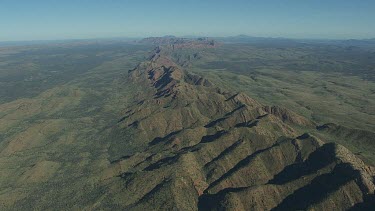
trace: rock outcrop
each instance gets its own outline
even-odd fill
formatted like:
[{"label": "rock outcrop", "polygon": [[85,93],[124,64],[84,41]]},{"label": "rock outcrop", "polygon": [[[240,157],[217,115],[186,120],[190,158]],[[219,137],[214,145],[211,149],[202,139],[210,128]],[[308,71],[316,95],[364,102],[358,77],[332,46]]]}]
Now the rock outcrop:
[{"label": "rock outcrop", "polygon": [[[340,210],[365,208],[373,204],[375,187],[374,182],[375,171],[373,167],[368,166],[343,146],[332,143],[327,143],[308,133],[303,133],[300,129],[315,130],[315,123],[287,109],[275,106],[264,106],[243,93],[233,93],[223,90],[208,80],[184,70],[158,47],[149,61],[145,61],[129,72],[133,82],[148,89],[139,98],[139,103],[126,111],[126,116],[117,124],[121,128],[134,131],[137,140],[141,140],[144,147],[140,152],[130,155],[119,155],[112,162],[113,177],[121,177],[122,186],[113,185],[114,200],[126,198],[126,203],[119,205],[122,209],[139,210],[300,210]],[[158,44],[170,44],[184,46],[179,39],[166,42],[162,39]]]}]

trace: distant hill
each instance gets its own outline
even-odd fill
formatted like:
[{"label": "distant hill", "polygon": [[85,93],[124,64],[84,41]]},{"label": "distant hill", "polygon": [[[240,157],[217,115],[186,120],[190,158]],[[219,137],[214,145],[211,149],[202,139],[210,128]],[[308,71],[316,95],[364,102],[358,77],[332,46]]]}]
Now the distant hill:
[{"label": "distant hill", "polygon": [[163,37],[153,37],[145,38],[137,42],[140,43],[144,43],[156,45],[161,46],[159,45],[168,46],[174,48],[192,48],[211,47],[215,47],[219,44],[214,39],[204,38],[198,38],[194,39],[186,38],[180,38],[172,36],[167,36]]},{"label": "distant hill", "polygon": [[262,42],[295,42],[295,40],[286,38],[280,38],[264,37],[260,37],[244,35],[237,35],[239,36],[221,37],[217,37],[214,39],[220,40],[218,41],[231,42],[249,43]]},{"label": "distant hill", "polygon": [[221,37],[215,37],[215,41],[216,40],[227,43],[247,43],[251,44],[274,45],[286,45],[291,46],[299,44],[320,44],[329,45],[350,46],[355,46],[367,48],[375,48],[375,39],[350,39],[346,40],[340,39],[299,39],[272,37],[260,37],[244,35],[237,35],[239,36]]},{"label": "distant hill", "polygon": [[[191,39],[168,36],[147,38],[126,46],[123,42],[106,45],[68,45],[64,47],[20,49],[2,52],[7,62],[0,63],[6,71],[1,71],[4,90],[1,95],[10,97],[0,105],[0,210],[256,210],[371,210],[375,205],[375,168],[360,158],[372,160],[368,153],[373,147],[373,132],[341,126],[333,123],[326,124],[316,123],[319,110],[304,104],[311,100],[327,113],[336,110],[354,113],[354,107],[371,112],[371,107],[364,106],[374,101],[361,100],[360,95],[369,98],[368,91],[348,86],[340,79],[317,77],[313,73],[287,72],[277,62],[315,60],[311,51],[297,51],[293,48],[267,47],[239,44],[227,45],[207,38]],[[280,100],[286,100],[279,94],[287,94],[288,100],[297,99],[300,107],[314,111],[313,115],[302,115],[291,106],[282,106],[282,101],[275,103],[260,102],[254,98],[256,93],[265,96],[277,96]],[[354,89],[353,96],[359,99],[359,106],[353,103],[348,107],[324,107],[331,98],[346,100],[345,94],[335,93],[333,87],[339,86],[343,93]],[[250,67],[274,64],[278,71],[254,74]],[[326,47],[316,53],[323,58],[342,52],[342,47],[328,54]],[[319,95],[312,96],[309,92],[315,87],[289,85],[303,84],[313,80]],[[245,94],[245,87],[255,87],[256,92]],[[230,89],[224,81],[234,83],[238,89]],[[208,66],[197,66],[194,62],[204,64],[204,60],[211,62]],[[356,153],[348,149],[352,145],[358,145]],[[214,74],[209,67],[221,72]],[[355,54],[360,58],[364,54]]]}]

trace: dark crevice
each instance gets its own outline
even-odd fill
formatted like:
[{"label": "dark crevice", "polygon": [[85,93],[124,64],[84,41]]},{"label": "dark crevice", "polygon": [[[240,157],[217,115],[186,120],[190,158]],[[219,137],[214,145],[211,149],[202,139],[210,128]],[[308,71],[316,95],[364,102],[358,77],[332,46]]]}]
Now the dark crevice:
[{"label": "dark crevice", "polygon": [[143,105],[143,104],[145,101],[146,100],[142,100],[138,102],[137,105]]},{"label": "dark crevice", "polygon": [[276,208],[271,209],[275,211],[280,210],[306,210],[310,206],[318,202],[327,197],[330,193],[335,191],[348,182],[354,179],[359,176],[359,172],[353,170],[350,164],[344,163],[336,165],[336,166],[331,173],[324,174],[317,177],[309,184],[297,190],[292,194],[285,198]]},{"label": "dark crevice", "polygon": [[135,121],[127,126],[131,127],[135,128],[138,127],[139,123],[139,121]]},{"label": "dark crevice", "polygon": [[258,155],[272,148],[280,145],[281,143],[286,141],[290,139],[284,139],[276,142],[276,143],[269,147],[259,150],[256,151],[240,161],[232,168],[221,176],[221,177],[216,180],[210,184],[208,188],[204,191],[208,191],[211,188],[215,186],[225,179],[229,177],[236,172],[241,169],[245,167]]},{"label": "dark crevice", "polygon": [[239,93],[237,93],[233,95],[224,101],[228,101],[232,100],[237,96],[238,96]]},{"label": "dark crevice", "polygon": [[132,114],[129,114],[123,117],[119,120],[118,119],[118,123],[122,122],[134,114],[135,113],[130,113]]},{"label": "dark crevice", "polygon": [[220,205],[220,202],[223,201],[223,200],[227,193],[234,192],[238,192],[246,189],[249,187],[241,187],[237,188],[226,188],[222,190],[215,194],[205,194],[201,195],[198,199],[198,210],[225,210],[223,206],[222,208]]},{"label": "dark crevice", "polygon": [[179,155],[175,155],[177,156],[167,157],[162,159],[158,161],[157,162],[150,165],[143,170],[148,171],[150,171],[161,168],[162,166],[169,165],[173,163],[177,162],[177,161],[179,157]]},{"label": "dark crevice", "polygon": [[121,161],[124,160],[125,160],[131,157],[131,155],[127,155],[123,156],[115,160],[111,161],[110,160],[110,164],[116,163]]},{"label": "dark crevice", "polygon": [[231,152],[235,149],[241,144],[245,141],[242,140],[239,140],[237,141],[233,144],[220,153],[220,154],[209,162],[204,165],[204,169],[205,168],[210,165],[214,162],[218,160]]},{"label": "dark crevice", "polygon": [[306,133],[302,134],[302,135],[297,137],[297,139],[304,140],[311,137],[312,136],[308,133]]},{"label": "dark crevice", "polygon": [[248,121],[236,124],[235,127],[244,127],[251,128],[257,126],[259,122],[260,121],[256,120],[254,121]]},{"label": "dark crevice", "polygon": [[227,117],[222,117],[224,118],[220,118],[211,122],[204,126],[206,128],[212,127],[221,122],[227,119]]},{"label": "dark crevice", "polygon": [[172,137],[173,136],[181,132],[183,130],[177,130],[179,131],[175,131],[170,133],[164,137],[157,137],[152,140],[149,144],[150,145],[155,145],[162,142],[166,141]]},{"label": "dark crevice", "polygon": [[200,143],[207,143],[212,142],[218,139],[227,133],[226,131],[222,130],[220,131],[219,131],[212,135],[203,136]]},{"label": "dark crevice", "polygon": [[162,189],[165,185],[165,184],[169,182],[171,180],[164,179],[166,180],[164,180],[160,183],[158,184],[147,193],[140,199],[135,203],[129,206],[128,206],[126,210],[131,209],[132,209],[139,204],[140,204],[151,198],[152,198],[153,195]]},{"label": "dark crevice", "polygon": [[258,120],[259,120],[269,115],[270,114],[263,114],[265,115],[261,115],[256,118]]},{"label": "dark crevice", "polygon": [[230,112],[229,111],[226,115],[225,113],[225,116],[229,116],[236,112],[237,111],[247,106],[244,104],[243,104],[239,106]]},{"label": "dark crevice", "polygon": [[201,146],[200,147],[201,143],[197,143],[199,144],[196,144],[192,146],[188,146],[181,149],[176,153],[179,154],[184,154],[189,152],[193,152],[198,150],[202,147]]},{"label": "dark crevice", "polygon": [[281,185],[297,179],[303,176],[311,174],[327,166],[335,161],[334,150],[334,145],[330,144],[325,144],[310,154],[306,161],[304,162],[295,163],[285,167],[281,172],[274,176],[274,178],[269,181],[269,184],[274,184]]},{"label": "dark crevice", "polygon": [[[173,81],[173,77],[172,79],[171,74],[174,71],[171,71],[171,68],[167,68],[163,66],[163,72],[164,74],[154,83],[154,87],[157,88],[158,91],[162,90],[164,88]],[[154,77],[154,73],[155,72],[151,71],[149,73],[149,79],[152,79]]]},{"label": "dark crevice", "polygon": [[155,153],[152,154],[145,159],[135,165],[134,164],[134,168],[136,168],[140,166],[146,162],[148,162],[152,161],[152,158],[157,154]]}]

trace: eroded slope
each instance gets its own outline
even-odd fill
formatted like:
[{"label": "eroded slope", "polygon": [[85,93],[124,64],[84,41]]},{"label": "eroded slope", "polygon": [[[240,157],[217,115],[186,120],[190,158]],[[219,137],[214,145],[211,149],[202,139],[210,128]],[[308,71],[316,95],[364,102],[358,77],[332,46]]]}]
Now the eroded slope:
[{"label": "eroded slope", "polygon": [[342,146],[332,143],[328,143],[302,131],[315,129],[316,124],[286,109],[275,106],[264,106],[242,93],[230,93],[202,78],[184,70],[169,58],[167,54],[158,47],[150,60],[142,63],[129,73],[134,83],[144,87],[150,91],[139,97],[138,104],[126,110],[125,115],[118,123],[120,128],[134,131],[135,139],[143,143],[145,150],[137,154],[116,155],[107,172],[109,177],[118,175],[122,180],[121,185],[113,185],[112,190],[118,203],[122,208],[138,210],[163,209],[201,210],[291,210],[306,209],[341,210],[371,206],[375,188],[373,180],[375,171]]},{"label": "eroded slope", "polygon": [[[108,62],[89,71],[67,84],[50,89],[33,98],[26,98],[0,105],[0,172],[0,210],[27,210],[31,208],[38,210],[207,210],[227,209],[238,210],[271,210],[321,209],[325,210],[364,209],[371,207],[374,197],[373,168],[368,166],[346,149],[340,146],[318,138],[321,132],[360,143],[364,133],[352,131],[347,135],[342,135],[347,129],[330,125],[316,129],[315,123],[287,109],[277,106],[266,106],[242,93],[232,93],[202,77],[184,70],[191,60],[199,59],[202,55],[199,48],[214,48],[207,39],[191,41],[183,39],[156,48],[151,57],[127,73],[143,56],[142,52],[129,64],[130,54]],[[176,53],[176,49],[187,50],[185,56],[172,60],[170,55]]]}]

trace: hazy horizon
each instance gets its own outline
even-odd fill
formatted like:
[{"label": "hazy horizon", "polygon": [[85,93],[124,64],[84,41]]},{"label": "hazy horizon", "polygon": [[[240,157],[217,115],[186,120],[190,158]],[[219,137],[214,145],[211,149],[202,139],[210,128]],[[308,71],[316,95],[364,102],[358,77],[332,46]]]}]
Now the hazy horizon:
[{"label": "hazy horizon", "polygon": [[74,38],[69,38],[53,39],[55,38],[47,39],[24,40],[0,40],[0,43],[10,43],[8,44],[17,43],[45,43],[61,42],[78,41],[102,41],[129,40],[129,41],[134,40],[140,40],[145,38],[154,37],[164,37],[171,36],[179,38],[210,38],[214,39],[219,38],[229,38],[233,37],[233,38],[242,36],[246,36],[250,38],[257,38],[274,39],[307,40],[325,41],[325,40],[329,41],[352,40],[371,40],[375,39],[375,37],[363,38],[326,38],[311,38],[307,37],[305,38],[283,37],[260,36],[256,36],[244,34],[240,34],[231,36],[210,36],[188,35],[182,36],[172,35],[167,35],[151,36],[129,37],[124,36],[122,37],[96,37]]},{"label": "hazy horizon", "polygon": [[204,2],[195,0],[189,1],[177,1],[171,2],[163,0],[157,2],[144,0],[138,1],[78,1],[48,1],[44,0],[36,1],[6,1],[0,2],[0,26],[2,30],[0,41],[58,40],[73,39],[89,39],[123,37],[137,37],[160,36],[171,34],[178,36],[222,37],[243,34],[260,37],[276,37],[308,39],[366,39],[375,37],[375,29],[373,21],[375,17],[375,2],[368,0],[361,1],[333,0],[323,2],[288,0],[282,2],[273,0],[267,1],[246,1],[242,0],[228,1],[215,1],[209,0]]},{"label": "hazy horizon", "polygon": [[157,0],[0,0],[0,211],[13,210],[122,210],[138,211],[191,210],[199,211],[222,210],[325,210],[375,210],[375,69],[375,0]]}]

